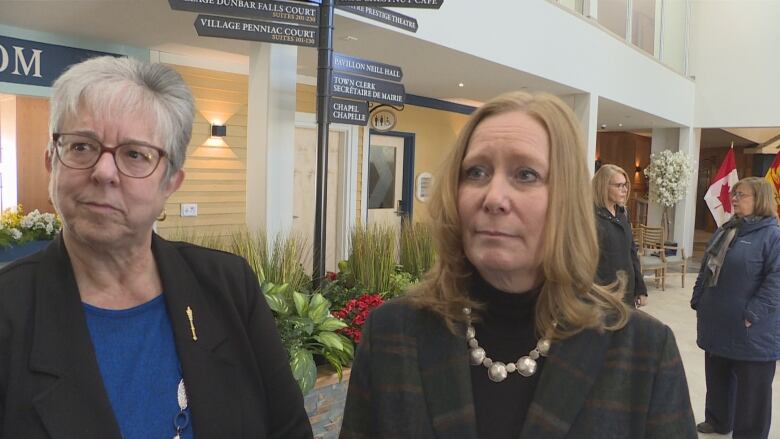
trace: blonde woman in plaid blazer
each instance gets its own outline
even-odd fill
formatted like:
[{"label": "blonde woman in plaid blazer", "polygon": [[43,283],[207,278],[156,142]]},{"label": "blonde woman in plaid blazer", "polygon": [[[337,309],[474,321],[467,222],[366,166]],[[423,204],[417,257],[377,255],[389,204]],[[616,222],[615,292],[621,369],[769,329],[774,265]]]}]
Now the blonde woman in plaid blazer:
[{"label": "blonde woman in plaid blazer", "polygon": [[682,362],[671,329],[645,314],[630,310],[620,302],[621,285],[601,286],[594,283],[598,249],[584,143],[573,112],[555,96],[517,92],[499,96],[478,109],[466,124],[437,181],[430,205],[439,260],[421,285],[404,298],[375,309],[366,324],[352,370],[341,438],[441,438],[518,437],[524,439],[567,438],[697,438]]}]

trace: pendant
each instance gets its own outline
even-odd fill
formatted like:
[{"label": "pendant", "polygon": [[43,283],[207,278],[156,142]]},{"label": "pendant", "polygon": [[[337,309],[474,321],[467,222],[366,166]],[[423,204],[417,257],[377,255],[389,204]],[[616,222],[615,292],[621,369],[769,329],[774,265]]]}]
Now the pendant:
[{"label": "pendant", "polygon": [[536,361],[532,359],[528,356],[523,356],[517,361],[516,365],[518,373],[526,377],[532,376],[536,372],[537,366]]},{"label": "pendant", "polygon": [[475,366],[482,364],[486,356],[485,349],[478,347],[470,350],[470,363]]},{"label": "pendant", "polygon": [[488,375],[490,380],[496,382],[501,382],[507,378],[507,372],[505,364],[501,362],[494,362],[490,367],[488,371]]}]

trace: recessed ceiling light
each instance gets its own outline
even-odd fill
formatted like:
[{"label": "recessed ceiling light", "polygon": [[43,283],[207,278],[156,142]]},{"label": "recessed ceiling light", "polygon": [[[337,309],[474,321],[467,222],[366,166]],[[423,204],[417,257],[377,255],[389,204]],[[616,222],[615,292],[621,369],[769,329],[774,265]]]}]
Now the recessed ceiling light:
[{"label": "recessed ceiling light", "polygon": [[622,123],[618,123],[618,127],[622,127],[624,125]]},{"label": "recessed ceiling light", "polygon": [[464,87],[464,83],[460,82],[458,85],[458,87]]}]

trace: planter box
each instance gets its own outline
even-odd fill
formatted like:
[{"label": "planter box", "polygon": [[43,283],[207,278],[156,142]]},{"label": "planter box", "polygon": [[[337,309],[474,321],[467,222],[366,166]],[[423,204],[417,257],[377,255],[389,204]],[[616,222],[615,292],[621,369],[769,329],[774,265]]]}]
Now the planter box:
[{"label": "planter box", "polygon": [[319,366],[318,374],[314,389],[304,397],[305,407],[311,423],[315,439],[334,439],[338,438],[343,417],[349,378],[351,369],[344,368],[341,382],[339,382],[338,375],[328,366]]},{"label": "planter box", "polygon": [[7,263],[34,253],[46,247],[51,241],[47,240],[42,240],[40,241],[31,241],[19,246],[14,246],[7,248],[0,248],[0,263]]}]

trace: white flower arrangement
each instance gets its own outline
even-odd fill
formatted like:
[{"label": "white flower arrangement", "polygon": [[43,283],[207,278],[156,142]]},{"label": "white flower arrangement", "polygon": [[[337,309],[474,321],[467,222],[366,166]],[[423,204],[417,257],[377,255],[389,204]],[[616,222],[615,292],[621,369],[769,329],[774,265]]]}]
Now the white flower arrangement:
[{"label": "white flower arrangement", "polygon": [[47,213],[41,213],[37,209],[23,216],[21,205],[14,209],[6,209],[0,216],[0,248],[20,245],[30,241],[39,240],[51,240],[59,231],[61,227],[61,223],[55,214]]},{"label": "white flower arrangement", "polygon": [[650,165],[643,171],[649,181],[649,199],[665,208],[673,207],[678,202],[684,198],[694,170],[692,161],[688,155],[681,151],[673,152],[669,150],[664,150],[659,153],[651,154]]}]

